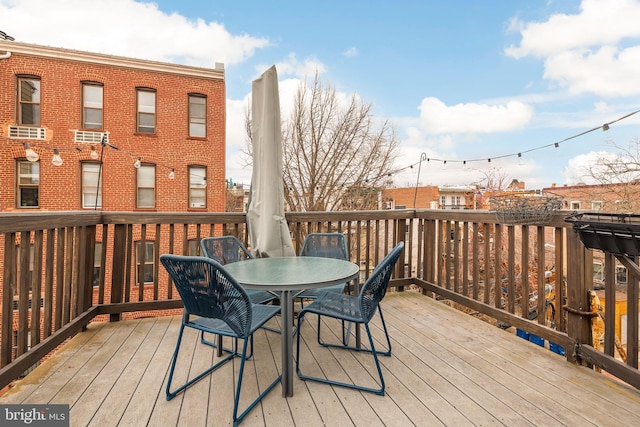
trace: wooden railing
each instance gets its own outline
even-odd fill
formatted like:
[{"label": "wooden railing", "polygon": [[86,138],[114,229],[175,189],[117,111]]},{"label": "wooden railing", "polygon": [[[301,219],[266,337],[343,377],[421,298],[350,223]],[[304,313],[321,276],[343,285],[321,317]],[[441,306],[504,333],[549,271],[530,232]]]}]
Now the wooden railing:
[{"label": "wooden railing", "polygon": [[[487,317],[503,328],[515,327],[521,335],[538,338],[554,349],[564,349],[566,359],[573,362],[593,364],[639,388],[638,362],[638,317],[627,317],[626,363],[614,358],[615,321],[606,321],[604,352],[591,347],[591,316],[588,292],[593,286],[593,251],[585,249],[574,230],[564,220],[568,213],[559,213],[547,225],[500,225],[488,211],[454,210],[386,210],[382,211],[286,213],[297,252],[307,232],[342,231],[347,237],[352,260],[361,266],[360,283],[364,282],[374,267],[398,241],[405,241],[405,250],[390,284],[398,291],[415,290],[442,300],[472,314]],[[243,213],[132,213],[131,212],[73,212],[0,214],[0,260],[2,303],[0,307],[0,388],[21,375],[92,321],[114,321],[139,316],[179,313],[182,305],[166,273],[158,266],[161,253],[199,254],[199,239],[208,236],[233,234],[248,244],[246,218]],[[614,287],[614,274],[605,274],[607,290]],[[615,298],[609,291],[606,307],[615,307]],[[605,255],[607,272],[614,268],[612,258]],[[637,286],[639,279],[630,273],[630,286]],[[607,320],[615,316],[607,312]]]}]

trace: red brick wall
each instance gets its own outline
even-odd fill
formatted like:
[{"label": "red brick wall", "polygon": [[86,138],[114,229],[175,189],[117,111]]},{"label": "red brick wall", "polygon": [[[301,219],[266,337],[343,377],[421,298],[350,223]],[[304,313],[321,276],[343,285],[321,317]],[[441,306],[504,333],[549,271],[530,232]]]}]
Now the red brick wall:
[{"label": "red brick wall", "polygon": [[[103,211],[135,211],[135,170],[132,163],[140,156],[142,161],[156,164],[156,211],[188,211],[187,165],[207,166],[207,211],[225,211],[225,83],[223,78],[193,76],[186,73],[155,71],[151,62],[148,70],[66,60],[64,54],[66,50],[60,50],[60,58],[28,55],[14,51],[9,59],[0,60],[0,211],[16,211],[15,192],[15,160],[24,157],[23,142],[29,142],[40,156],[40,179],[39,200],[40,210],[81,210],[80,160],[90,160],[90,144],[74,142],[72,130],[81,129],[81,81],[93,81],[103,84],[103,131],[110,132],[110,142],[120,150],[105,148],[103,159]],[[8,139],[8,125],[16,125],[16,75],[36,75],[41,79],[41,127],[47,128],[47,141]],[[156,134],[136,134],[136,86],[156,89]],[[197,93],[207,96],[207,138],[188,138],[188,93]],[[50,163],[54,148],[58,148],[65,163],[57,168]],[[175,169],[176,178],[169,181],[168,176],[171,168]],[[139,65],[146,62],[133,60]]]},{"label": "red brick wall", "polygon": [[437,186],[425,186],[425,187],[411,188],[399,188],[385,189],[383,192],[383,200],[394,200],[396,206],[404,206],[407,208],[414,208],[414,199],[415,201],[415,208],[429,209],[432,201],[438,202],[439,191]]}]

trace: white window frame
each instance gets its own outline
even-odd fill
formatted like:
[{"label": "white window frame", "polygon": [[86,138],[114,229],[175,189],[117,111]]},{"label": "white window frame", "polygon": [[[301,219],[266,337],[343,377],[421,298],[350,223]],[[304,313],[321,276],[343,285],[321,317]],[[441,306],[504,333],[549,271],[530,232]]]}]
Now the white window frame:
[{"label": "white window frame", "polygon": [[[207,138],[207,125],[206,121],[207,117],[207,96],[196,94],[189,94],[188,99],[189,104],[188,108],[189,124],[188,122],[189,130],[189,136],[197,138]],[[199,109],[202,109],[202,115],[197,114]]]},{"label": "white window frame", "polygon": [[[136,172],[136,208],[141,209],[154,209],[156,206],[156,164],[142,163]],[[150,203],[144,202],[148,197],[148,193],[151,193],[152,202]],[[145,196],[141,197],[142,193]]]},{"label": "white window frame", "polygon": [[188,193],[188,207],[192,209],[207,209],[207,168],[203,166],[194,165],[188,167],[188,180],[189,184]]},{"label": "white window frame", "polygon": [[[83,105],[82,112],[82,125],[83,129],[91,129],[102,130],[104,118],[103,109],[103,84],[92,82],[82,82],[82,101]],[[99,112],[99,122],[93,123],[89,122],[87,117],[89,112]]]},{"label": "white window frame", "polygon": [[[151,278],[144,277],[144,284],[153,284],[155,276],[155,241],[146,241],[145,250],[145,259],[143,263],[143,274],[147,272],[150,267],[151,273]],[[140,283],[140,276],[139,278],[140,270],[140,254],[141,242],[137,240],[136,245],[136,283]]]},{"label": "white window frame", "polygon": [[[155,134],[156,132],[156,114],[157,94],[155,90],[147,88],[136,88],[136,133]],[[145,117],[149,116],[153,118],[153,124],[143,123]],[[147,96],[153,96],[153,104],[146,99]]]},{"label": "white window frame", "polygon": [[[16,163],[16,207],[22,209],[36,209],[40,207],[39,201],[40,191],[40,161],[32,162],[25,160],[18,160]],[[36,200],[34,205],[23,205],[22,189],[26,189],[28,188],[35,189],[35,198]],[[22,172],[22,165],[29,166],[31,171]],[[32,180],[28,183],[23,181],[23,178]]]},{"label": "white window frame", "polygon": [[94,162],[81,162],[81,204],[83,209],[95,209],[102,208],[102,184],[103,178],[101,172],[101,167],[100,163]]},{"label": "white window frame", "polygon": [[[42,99],[40,78],[32,76],[18,76],[18,84],[17,91],[18,99],[18,112],[17,110],[18,117],[17,121],[18,125],[31,126],[40,126],[41,120],[41,105]],[[32,119],[25,121],[24,107],[31,106],[33,115]],[[32,99],[23,99],[23,93],[25,94],[30,91],[33,95],[37,93]]]}]

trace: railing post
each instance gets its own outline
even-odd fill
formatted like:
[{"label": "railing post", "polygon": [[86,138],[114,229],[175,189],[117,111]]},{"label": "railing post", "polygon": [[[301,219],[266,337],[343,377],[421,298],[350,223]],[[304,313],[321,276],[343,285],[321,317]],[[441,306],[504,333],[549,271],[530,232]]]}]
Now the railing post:
[{"label": "railing post", "polygon": [[[591,317],[579,315],[575,312],[586,312],[590,311],[590,303],[588,295],[588,291],[592,288],[593,280],[593,273],[587,269],[592,268],[592,253],[586,249],[580,240],[577,232],[573,229],[567,229],[567,259],[571,260],[567,265],[567,307],[571,310],[566,312],[568,316],[567,327],[567,333],[570,339],[577,345],[585,343],[590,345],[592,344],[591,321]],[[574,362],[581,362],[574,351],[567,349],[566,354],[567,360]]]},{"label": "railing post", "polygon": [[[110,302],[113,304],[122,302],[123,291],[125,280],[125,274],[126,254],[127,226],[123,224],[116,224],[114,227],[114,238],[112,271],[111,292],[111,298]],[[118,312],[110,315],[110,321],[119,321],[121,316]]]}]

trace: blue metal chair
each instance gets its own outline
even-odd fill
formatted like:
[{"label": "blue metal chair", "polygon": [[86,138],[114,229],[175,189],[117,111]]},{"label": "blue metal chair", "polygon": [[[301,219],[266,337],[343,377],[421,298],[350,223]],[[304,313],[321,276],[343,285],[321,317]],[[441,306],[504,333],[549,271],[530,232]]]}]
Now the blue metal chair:
[{"label": "blue metal chair", "polygon": [[[253,340],[253,333],[270,319],[280,312],[280,306],[252,304],[246,292],[221,264],[210,258],[164,254],[159,258],[162,264],[170,275],[184,304],[183,317],[174,353],[170,365],[170,369],[166,389],[166,397],[168,401],[184,390],[236,356],[241,358],[234,400],[233,417],[234,426],[238,425],[246,414],[281,380],[281,374],[238,416],[238,408],[245,362],[247,358],[248,343]],[[242,352],[231,351],[222,359],[204,371],[194,376],[186,382],[172,391],[171,385],[185,327],[200,331],[243,340]]]},{"label": "blue metal chair", "polygon": [[[229,236],[209,237],[201,238],[200,245],[203,256],[213,259],[223,265],[231,263],[254,258],[241,241],[234,236],[228,235]],[[265,304],[277,298],[275,294],[265,291],[244,289],[253,304]],[[201,342],[214,347],[218,347],[221,343],[220,339],[215,343],[205,339],[204,331],[201,335]],[[264,327],[270,331],[280,333],[280,331],[270,327]],[[252,346],[249,358],[254,351]],[[219,350],[218,355],[221,354]]]},{"label": "blue metal chair", "polygon": [[[379,395],[384,395],[385,384],[377,355],[391,356],[391,343],[380,305],[381,300],[385,296],[388,284],[394,268],[404,248],[404,243],[400,241],[376,267],[363,286],[358,296],[345,295],[334,293],[321,293],[317,299],[299,312],[298,319],[296,357],[296,370],[298,377],[302,380],[310,380],[369,392]],[[300,367],[300,332],[304,318],[307,313],[311,313],[336,319],[364,325],[369,339],[370,349],[342,345],[330,344],[322,341],[319,333],[317,342],[326,347],[339,348],[370,352],[373,356],[378,374],[380,389],[361,386],[350,383],[345,383],[317,377],[313,377],[302,374]],[[370,322],[377,310],[379,312],[387,343],[387,351],[376,351],[369,326]]]},{"label": "blue metal chair", "polygon": [[[300,252],[300,256],[308,256],[332,258],[345,260],[349,261],[349,252],[345,235],[341,233],[309,233],[306,237],[304,241]],[[346,283],[339,284],[323,288],[306,290],[296,294],[296,298],[307,299],[316,299],[321,292],[331,292],[343,294]]]},{"label": "blue metal chair", "polygon": [[[203,255],[213,259],[223,265],[248,259],[252,259],[253,257],[240,240],[234,236],[222,236],[220,237],[208,237],[204,238],[200,241],[200,245]],[[245,289],[253,304],[263,304],[275,299],[277,297],[267,291],[253,290]]]},{"label": "blue metal chair", "polygon": [[[348,261],[350,259],[346,236],[341,233],[309,233],[305,238],[300,252],[300,256],[308,256],[334,258]],[[345,285],[347,288],[347,293],[350,293],[348,282],[334,285],[317,289],[311,289],[296,293],[294,292],[295,297],[300,299],[301,307],[304,308],[304,299],[316,299],[320,293],[327,292],[331,292],[341,294],[345,293]],[[347,329],[343,320],[343,322],[342,335],[343,345],[348,345],[351,328],[351,323]],[[320,325],[318,325],[318,334],[320,334]]]}]

